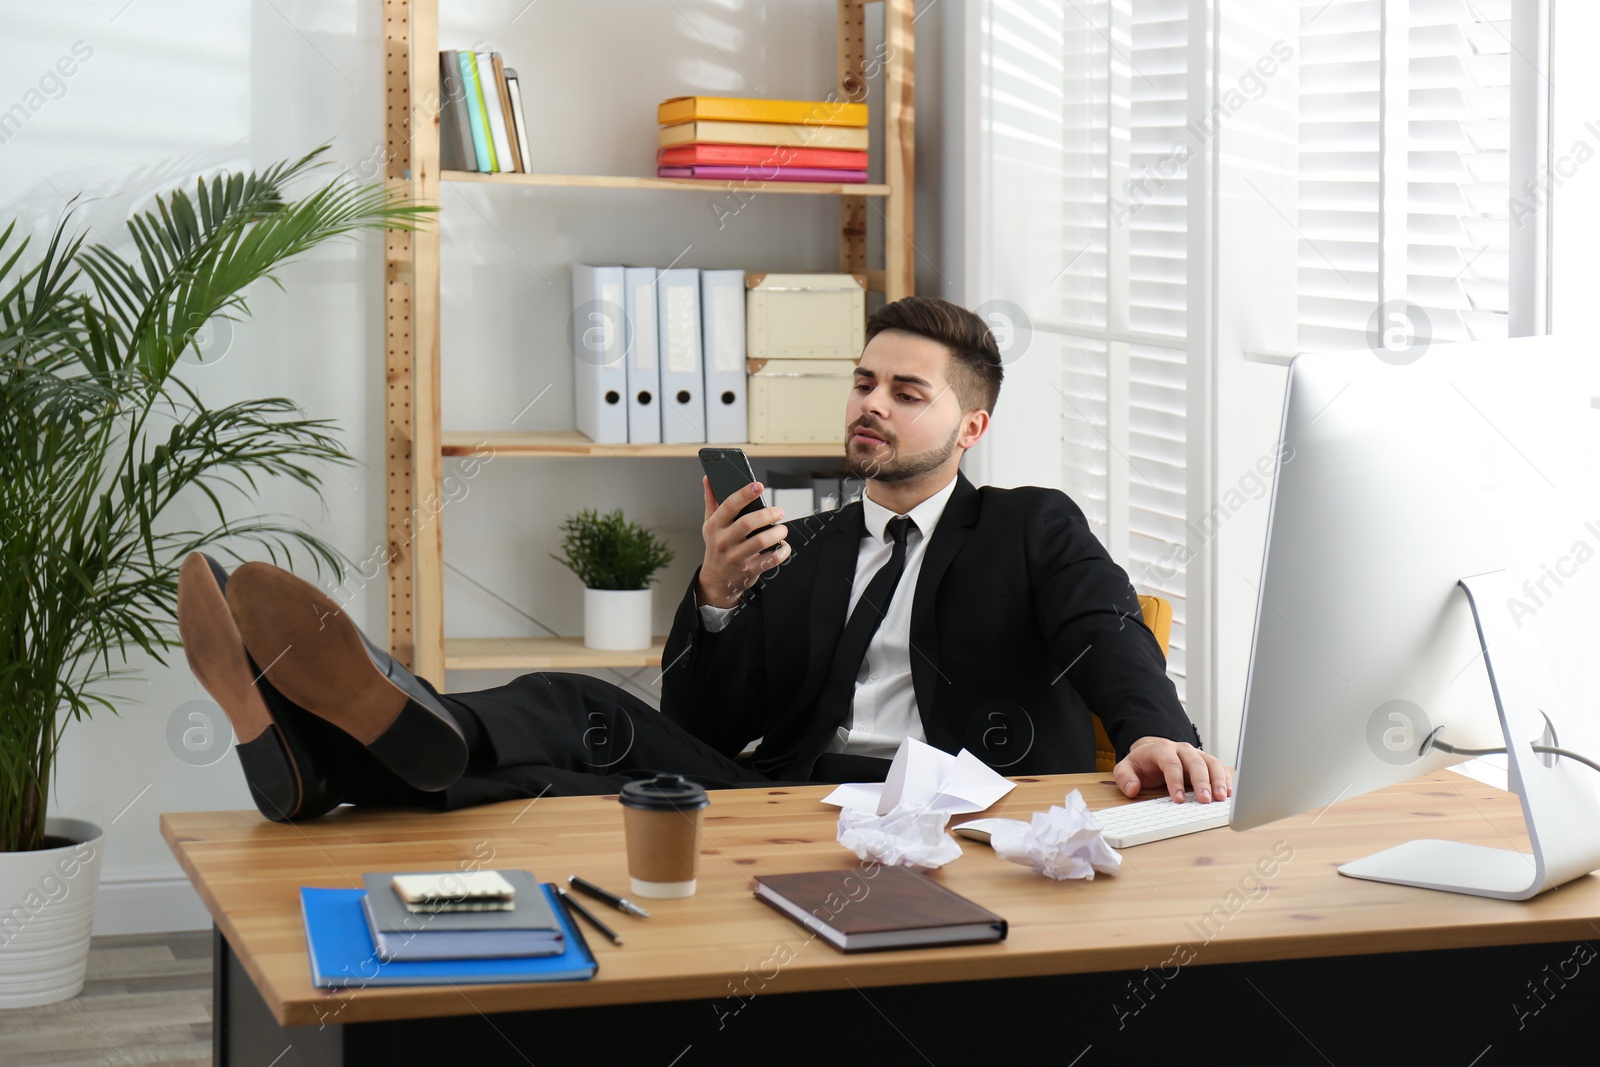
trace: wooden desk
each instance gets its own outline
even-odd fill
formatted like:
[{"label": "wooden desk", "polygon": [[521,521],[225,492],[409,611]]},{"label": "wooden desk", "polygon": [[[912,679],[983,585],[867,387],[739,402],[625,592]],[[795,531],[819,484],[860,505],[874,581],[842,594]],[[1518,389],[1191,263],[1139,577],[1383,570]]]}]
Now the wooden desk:
[{"label": "wooden desk", "polygon": [[[411,868],[524,867],[553,882],[577,872],[607,887],[626,887],[621,814],[614,797],[547,798],[437,814],[347,808],[309,823],[280,826],[248,811],[163,815],[163,834],[211,912],[219,934],[219,979],[218,1030],[273,1027],[309,1062],[358,1062],[350,1035],[396,1034],[389,1021],[458,1016],[480,1028],[491,1015],[571,1009],[664,1002],[693,1003],[708,1031],[725,1032],[743,1011],[813,991],[841,990],[874,1004],[873,988],[948,985],[969,1001],[973,984],[1031,977],[1096,974],[1105,993],[1093,1019],[1120,1032],[1189,963],[1205,966],[1580,941],[1600,935],[1600,880],[1592,875],[1525,903],[1501,902],[1347,879],[1334,872],[1337,864],[1415,837],[1432,836],[1505,847],[1527,847],[1516,798],[1448,771],[1250,832],[1218,830],[1129,849],[1121,877],[1059,883],[997,859],[987,847],[963,839],[964,856],[933,876],[1009,919],[1010,937],[1003,944],[844,956],[756,900],[748,887],[752,874],[850,867],[859,861],[835,842],[836,811],[818,802],[829,788],[728,790],[713,793],[705,825],[698,896],[652,903],[649,921],[606,912],[627,943],[620,949],[591,936],[600,974],[586,983],[319,990],[312,987],[297,892],[300,886],[359,887],[362,872]],[[986,814],[1026,817],[1078,786],[1092,807],[1120,802],[1109,779],[1093,774],[1018,779],[1019,787]],[[1510,1004],[1539,970],[1509,974],[1497,1003]],[[311,1034],[340,1045],[340,1052],[316,1059]],[[249,1020],[243,1002],[256,995],[272,1017]],[[1555,965],[1570,953],[1546,944],[1537,959]],[[1254,980],[1263,999],[1283,997]],[[1103,972],[1139,972],[1106,983]],[[1204,983],[1187,983],[1183,1002]]]}]

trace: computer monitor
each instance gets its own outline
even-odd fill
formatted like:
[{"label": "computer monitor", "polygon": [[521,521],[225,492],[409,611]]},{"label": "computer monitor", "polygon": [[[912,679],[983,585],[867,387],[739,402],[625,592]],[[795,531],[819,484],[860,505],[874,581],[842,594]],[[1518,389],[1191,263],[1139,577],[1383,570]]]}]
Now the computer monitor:
[{"label": "computer monitor", "polygon": [[1349,876],[1511,899],[1523,899],[1600,867],[1600,809],[1591,770],[1568,758],[1532,751],[1573,734],[1580,708],[1559,706],[1549,692],[1529,617],[1600,578],[1600,511],[1596,506],[1594,349],[1547,338],[1434,345],[1419,354],[1362,351],[1298,356],[1290,365],[1239,745],[1232,825],[1241,830],[1314,810],[1466,759],[1424,744],[1432,738],[1458,749],[1508,749],[1510,787],[1520,794],[1533,848],[1531,853],[1437,840],[1412,841],[1340,867]]}]

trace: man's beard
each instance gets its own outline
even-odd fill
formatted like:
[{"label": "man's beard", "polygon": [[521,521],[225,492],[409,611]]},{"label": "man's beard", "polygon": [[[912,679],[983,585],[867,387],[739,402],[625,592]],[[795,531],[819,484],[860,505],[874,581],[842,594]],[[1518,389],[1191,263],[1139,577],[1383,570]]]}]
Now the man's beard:
[{"label": "man's beard", "polygon": [[901,454],[891,442],[876,446],[853,447],[851,439],[857,429],[865,429],[880,436],[883,432],[880,427],[857,422],[847,434],[846,449],[847,472],[851,477],[888,482],[903,482],[919,477],[942,466],[954,453],[961,426],[955,426],[944,443],[914,454]]}]

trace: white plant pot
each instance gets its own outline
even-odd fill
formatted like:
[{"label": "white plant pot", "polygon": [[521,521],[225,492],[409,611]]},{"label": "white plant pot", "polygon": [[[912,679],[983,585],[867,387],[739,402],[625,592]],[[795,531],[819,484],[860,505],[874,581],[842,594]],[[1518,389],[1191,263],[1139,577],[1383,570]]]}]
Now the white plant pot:
[{"label": "white plant pot", "polygon": [[651,621],[652,592],[649,588],[638,590],[606,590],[586,588],[584,602],[584,643],[588,648],[617,651],[648,649],[652,644]]},{"label": "white plant pot", "polygon": [[0,1009],[30,1007],[68,999],[80,993],[85,979],[103,837],[101,830],[88,821],[51,817],[46,821],[46,834],[73,842],[61,847],[22,852],[0,852]]}]

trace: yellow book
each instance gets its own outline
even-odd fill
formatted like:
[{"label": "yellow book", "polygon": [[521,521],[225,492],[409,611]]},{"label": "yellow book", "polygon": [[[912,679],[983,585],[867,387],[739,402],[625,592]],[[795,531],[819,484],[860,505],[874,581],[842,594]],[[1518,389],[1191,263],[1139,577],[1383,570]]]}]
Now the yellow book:
[{"label": "yellow book", "polygon": [[690,96],[667,99],[658,106],[658,121],[662,126],[700,120],[801,124],[852,127],[865,127],[869,121],[867,104],[838,101],[807,101]]},{"label": "yellow book", "polygon": [[659,146],[666,147],[695,143],[747,144],[856,150],[865,151],[868,147],[868,131],[865,127],[809,126],[773,123],[715,121],[695,121],[660,127]]}]

